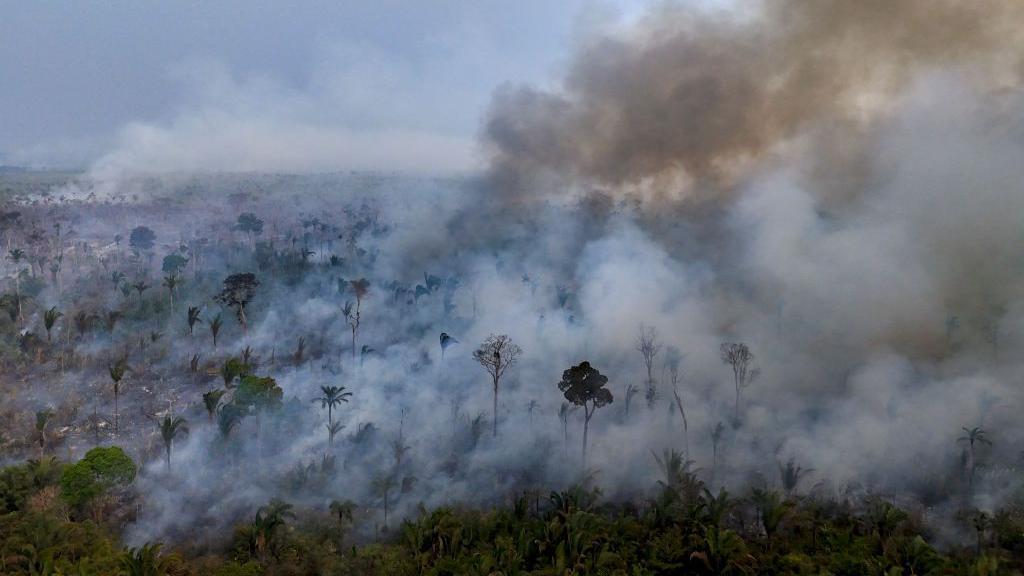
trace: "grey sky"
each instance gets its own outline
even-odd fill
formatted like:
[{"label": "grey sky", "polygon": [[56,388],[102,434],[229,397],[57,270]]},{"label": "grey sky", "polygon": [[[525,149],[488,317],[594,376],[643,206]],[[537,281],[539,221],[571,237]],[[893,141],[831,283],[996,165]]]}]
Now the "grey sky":
[{"label": "grey sky", "polygon": [[[598,19],[614,19],[640,2],[571,0],[463,1],[353,1],[255,2],[245,0],[141,2],[31,1],[0,0],[0,162],[56,166],[84,166],[113,154],[115,163],[152,163],[171,155],[170,169],[189,168],[198,161],[203,141],[222,148],[280,134],[296,157],[275,167],[284,169],[385,168],[394,142],[404,143],[395,154],[415,155],[423,148],[452,157],[442,168],[468,167],[475,162],[471,148],[492,90],[504,81],[550,84],[569,55],[575,35]],[[200,162],[198,168],[245,168],[289,153],[261,141],[262,146]],[[294,148],[307,142],[322,154],[309,156]],[[418,168],[419,162],[397,162],[399,168]],[[195,149],[193,156],[176,156],[180,149]],[[351,155],[353,162],[334,158]]]}]

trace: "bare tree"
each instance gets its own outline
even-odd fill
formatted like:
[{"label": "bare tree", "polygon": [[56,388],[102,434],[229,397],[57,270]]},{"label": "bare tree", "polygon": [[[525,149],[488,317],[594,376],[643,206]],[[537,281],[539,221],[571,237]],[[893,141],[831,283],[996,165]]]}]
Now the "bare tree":
[{"label": "bare tree", "polygon": [[641,323],[637,340],[637,345],[636,349],[641,353],[647,373],[645,397],[648,403],[649,407],[653,407],[656,400],[657,393],[656,382],[653,376],[653,366],[654,360],[660,351],[662,346],[657,341],[657,330],[653,327],[647,327]]},{"label": "bare tree", "polygon": [[746,344],[740,343],[723,342],[720,348],[722,362],[731,367],[734,375],[735,399],[733,425],[738,426],[740,421],[739,410],[741,392],[752,384],[759,375],[759,371],[753,364],[755,357]]},{"label": "bare tree", "polygon": [[501,378],[509,367],[513,365],[522,353],[521,348],[512,342],[508,335],[497,335],[491,334],[472,355],[491,376],[493,387],[493,436],[497,436],[497,412],[499,387]]},{"label": "bare tree", "polygon": [[356,339],[361,320],[361,303],[363,299],[369,292],[369,281],[364,278],[350,281],[350,286],[356,297],[356,302],[354,308],[351,301],[346,302],[342,309],[342,311],[350,327],[351,333],[353,367],[355,365],[356,355]]},{"label": "bare tree", "polygon": [[688,422],[680,389],[681,378],[679,372],[682,361],[682,356],[677,349],[670,347],[666,359],[666,368],[668,372],[674,399],[677,407],[681,415],[683,423],[684,446],[686,458],[689,458],[688,426]]}]

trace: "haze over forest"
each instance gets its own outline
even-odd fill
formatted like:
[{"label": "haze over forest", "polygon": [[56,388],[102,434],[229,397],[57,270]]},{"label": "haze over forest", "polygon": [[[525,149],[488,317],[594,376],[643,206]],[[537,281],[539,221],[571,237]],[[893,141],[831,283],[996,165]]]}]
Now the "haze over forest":
[{"label": "haze over forest", "polygon": [[[485,10],[442,1],[432,10],[385,1],[379,8],[310,5],[292,13],[267,2],[237,16],[226,7],[98,8],[72,30],[60,28],[80,7],[3,7],[13,22],[0,66],[23,82],[0,90],[0,275],[0,574],[1020,574],[1024,567],[1024,394],[1024,166],[1024,5],[1015,0],[752,1],[534,4]],[[61,72],[12,63],[38,43],[39,64],[83,48],[128,82],[128,95],[92,78],[83,94],[56,93],[53,101],[92,112],[81,119],[38,105]],[[123,23],[149,31],[163,17],[168,31],[153,33],[153,56],[113,50],[142,43],[137,30],[103,39],[102,32]],[[172,101],[141,68],[158,62],[181,87]],[[199,48],[186,54],[172,47],[173,33],[187,34]],[[36,40],[14,29],[34,23],[57,36]],[[282,36],[253,34],[266,25]]]}]

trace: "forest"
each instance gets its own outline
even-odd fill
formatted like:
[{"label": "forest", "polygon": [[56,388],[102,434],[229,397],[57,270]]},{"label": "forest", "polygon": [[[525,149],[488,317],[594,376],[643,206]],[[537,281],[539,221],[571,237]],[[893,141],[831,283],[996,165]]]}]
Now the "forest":
[{"label": "forest", "polygon": [[0,8],[0,100],[0,575],[589,575],[1012,576],[1024,573],[1024,163],[1024,4],[1018,0],[709,0],[477,3],[242,2],[53,4]]}]

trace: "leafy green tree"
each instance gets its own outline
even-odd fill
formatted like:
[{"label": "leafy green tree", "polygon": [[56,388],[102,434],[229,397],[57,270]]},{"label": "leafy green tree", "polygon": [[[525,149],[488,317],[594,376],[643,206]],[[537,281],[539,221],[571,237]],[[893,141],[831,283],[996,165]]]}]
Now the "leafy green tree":
[{"label": "leafy green tree", "polygon": [[773,535],[777,532],[779,526],[789,513],[793,506],[792,502],[783,499],[778,492],[766,489],[754,488],[752,491],[751,500],[757,510],[759,519],[766,536],[767,548],[771,551]]},{"label": "leafy green tree", "polygon": [[52,330],[57,320],[64,315],[58,310],[56,306],[54,306],[44,312],[44,324],[47,334],[47,341],[50,342]]},{"label": "leafy green tree", "polygon": [[167,469],[170,470],[172,446],[175,440],[180,436],[187,435],[189,430],[186,420],[180,416],[176,417],[167,416],[160,422],[160,431],[165,449],[165,460]]},{"label": "leafy green tree", "polygon": [[217,419],[218,429],[221,435],[222,439],[227,440],[230,436],[232,431],[239,425],[246,414],[245,410],[233,404],[224,404],[217,409]]},{"label": "leafy green tree", "polygon": [[491,334],[473,353],[474,359],[491,375],[493,394],[493,410],[492,435],[496,438],[498,415],[497,410],[500,381],[508,368],[515,364],[522,353],[522,349],[511,341],[510,337],[506,335],[497,335]]},{"label": "leafy green tree", "polygon": [[62,497],[72,506],[79,507],[92,502],[97,498],[113,488],[130,484],[136,476],[136,465],[119,446],[93,448],[78,462],[65,468],[60,481]]},{"label": "leafy green tree", "polygon": [[319,402],[322,409],[327,409],[329,418],[328,426],[329,436],[329,444],[333,445],[333,441],[335,433],[333,417],[333,409],[343,403],[347,403],[353,393],[345,391],[345,386],[321,386],[322,395],[312,400],[314,403]]},{"label": "leafy green tree", "polygon": [[608,378],[592,367],[587,360],[562,372],[562,379],[558,384],[558,388],[569,402],[584,409],[584,431],[582,443],[582,461],[585,468],[589,423],[596,410],[613,402],[613,395],[605,386],[608,382]]},{"label": "leafy green tree", "polygon": [[131,231],[129,239],[129,244],[132,249],[139,253],[148,252],[154,248],[156,237],[154,232],[149,228],[145,226],[138,226]]},{"label": "leafy green tree", "polygon": [[223,364],[220,373],[222,377],[225,387],[229,389],[233,387],[235,380],[249,374],[251,369],[247,363],[235,357],[231,357]]},{"label": "leafy green tree", "polygon": [[273,546],[276,534],[286,523],[286,519],[296,517],[292,511],[292,505],[276,498],[267,505],[258,509],[253,521],[251,531],[252,536],[251,545],[253,551],[262,561],[266,561],[268,551]]}]

